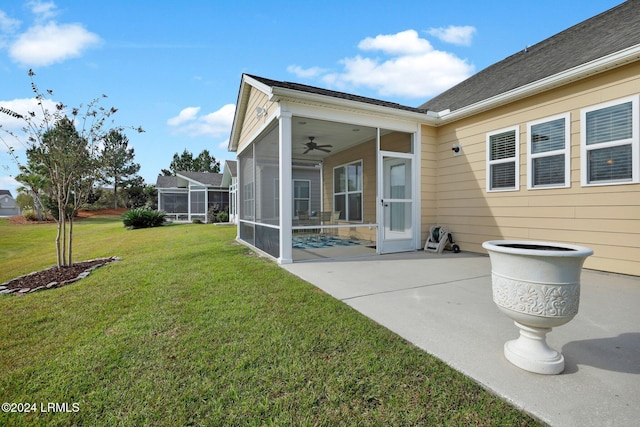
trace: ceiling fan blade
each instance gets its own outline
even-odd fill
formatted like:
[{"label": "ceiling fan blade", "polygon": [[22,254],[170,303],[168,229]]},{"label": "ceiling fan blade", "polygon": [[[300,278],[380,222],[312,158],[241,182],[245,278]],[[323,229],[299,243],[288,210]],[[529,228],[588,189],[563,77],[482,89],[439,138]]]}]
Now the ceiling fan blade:
[{"label": "ceiling fan blade", "polygon": [[307,148],[303,153],[303,154],[307,154],[310,150],[311,152],[311,148]]},{"label": "ceiling fan blade", "polygon": [[324,144],[326,145],[317,145],[316,148],[320,148],[331,147],[333,146],[329,144]]},{"label": "ceiling fan blade", "polygon": [[316,147],[317,150],[322,151],[328,153],[332,152],[331,151],[323,148]]}]

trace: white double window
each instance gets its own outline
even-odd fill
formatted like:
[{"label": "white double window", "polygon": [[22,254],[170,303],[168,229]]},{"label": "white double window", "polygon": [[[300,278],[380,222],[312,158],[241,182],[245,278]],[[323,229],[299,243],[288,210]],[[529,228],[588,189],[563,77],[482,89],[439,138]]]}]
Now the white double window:
[{"label": "white double window", "polygon": [[351,163],[334,168],[334,211],[340,212],[339,219],[349,221],[358,222],[363,220],[363,167],[361,161]]},{"label": "white double window", "polygon": [[486,138],[487,150],[487,163],[486,188],[488,192],[497,191],[515,191],[519,190],[519,127],[515,126],[487,134]]},{"label": "white double window", "polygon": [[308,214],[310,213],[311,199],[311,182],[308,180],[293,180],[293,214],[296,218],[299,212],[305,212]]},{"label": "white double window", "polygon": [[527,123],[527,189],[548,188],[565,188],[570,187],[570,113],[543,119]]},{"label": "white double window", "polygon": [[581,109],[581,182],[583,186],[598,185],[607,185],[640,182],[640,158],[639,125],[640,117],[638,103],[638,95]]}]

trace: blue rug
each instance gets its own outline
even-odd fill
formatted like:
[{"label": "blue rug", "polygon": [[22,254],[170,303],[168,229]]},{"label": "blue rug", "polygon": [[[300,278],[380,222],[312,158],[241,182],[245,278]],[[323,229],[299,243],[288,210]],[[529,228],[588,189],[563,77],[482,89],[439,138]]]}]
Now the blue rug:
[{"label": "blue rug", "polygon": [[347,246],[360,245],[360,242],[356,240],[336,238],[337,237],[324,237],[320,238],[313,236],[315,237],[294,237],[292,247],[295,249],[310,249],[327,248],[339,246]]}]

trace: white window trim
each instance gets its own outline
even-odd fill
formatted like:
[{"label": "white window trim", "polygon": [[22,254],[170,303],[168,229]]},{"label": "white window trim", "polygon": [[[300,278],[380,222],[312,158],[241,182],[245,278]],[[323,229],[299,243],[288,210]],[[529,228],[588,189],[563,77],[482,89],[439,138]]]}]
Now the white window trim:
[{"label": "white window trim", "polygon": [[[557,188],[571,188],[571,113],[565,113],[544,118],[527,123],[527,190],[535,190]],[[565,145],[564,149],[532,154],[532,133],[531,128],[536,125],[557,120],[564,118],[565,122]],[[533,173],[533,159],[553,156],[563,154],[565,159],[564,170],[565,173],[564,184],[539,185],[535,186],[533,183],[534,174]]]},{"label": "white window trim", "polygon": [[[581,185],[585,187],[615,185],[635,184],[640,182],[640,130],[639,95],[633,95],[581,109],[580,135],[581,155]],[[610,142],[587,146],[586,141],[586,114],[593,111],[625,103],[632,102],[632,138],[623,140]],[[632,148],[632,179],[628,181],[612,181],[588,183],[588,154],[591,149],[605,148],[628,145],[630,144]]]},{"label": "white window trim", "polygon": [[[486,192],[499,192],[520,191],[520,132],[519,125],[490,132],[486,134]],[[493,161],[490,159],[491,155],[491,143],[490,138],[494,135],[509,132],[511,131],[515,132],[515,155],[511,158],[496,160]],[[507,188],[491,189],[491,166],[496,164],[512,162],[515,161],[515,184],[514,188]]]},{"label": "white window trim", "polygon": [[[308,210],[311,215],[311,203],[312,187],[312,183],[310,179],[292,179],[292,201],[293,217],[296,218],[298,217],[297,213],[295,210],[295,204],[296,200],[307,200],[309,208]],[[295,198],[295,182],[307,182],[309,191],[309,198]]]},{"label": "white window trim", "polygon": [[[334,167],[332,177],[332,201],[335,211],[335,196],[345,194],[345,205],[347,206],[347,210],[345,213],[345,220],[339,220],[352,223],[364,223],[364,163],[362,159],[353,161],[349,162]],[[361,202],[360,217],[363,218],[359,221],[350,221],[348,218],[349,209],[348,204],[349,194],[355,194],[360,192],[361,198]],[[348,166],[355,164],[360,164],[361,175],[360,178],[360,185],[361,189],[357,191],[348,191]],[[346,191],[335,193],[335,170],[340,168],[346,168]]]}]

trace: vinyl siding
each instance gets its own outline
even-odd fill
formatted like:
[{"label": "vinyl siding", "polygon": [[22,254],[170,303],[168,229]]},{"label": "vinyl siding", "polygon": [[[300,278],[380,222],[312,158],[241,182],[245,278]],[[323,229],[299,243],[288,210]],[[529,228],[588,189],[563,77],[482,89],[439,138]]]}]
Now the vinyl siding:
[{"label": "vinyl siding", "polygon": [[[456,242],[465,250],[482,253],[481,242],[491,239],[521,239],[546,240],[579,244],[591,247],[596,253],[584,263],[587,268],[640,276],[640,184],[628,184],[591,187],[582,187],[580,180],[580,112],[582,108],[640,93],[640,63],[635,63],[508,105],[433,130],[423,126],[422,145],[422,210],[423,232],[434,222],[450,226]],[[527,190],[527,122],[568,112],[571,114],[571,187]],[[486,133],[513,126],[518,126],[520,134],[520,191],[486,192]],[[431,222],[429,206],[433,203],[433,173],[436,169],[436,221]],[[462,144],[463,154],[455,158],[451,152],[451,145],[457,142]],[[431,133],[436,133],[438,144],[434,152]],[[435,155],[437,162],[430,160]]]},{"label": "vinyl siding", "polygon": [[[376,145],[375,140],[371,140],[325,158],[323,162],[324,204],[326,210],[333,210],[333,190],[334,180],[333,175],[335,167],[358,161],[362,161],[363,173],[363,224],[376,223]],[[355,227],[350,229],[340,229],[339,234],[343,235],[348,234],[354,237],[375,241],[376,230],[360,227]]]},{"label": "vinyl siding", "polygon": [[[257,107],[263,107],[267,104],[272,104],[268,102],[268,96],[252,86],[251,88],[245,116],[241,128],[242,129],[239,140],[238,152],[241,152],[248,143],[255,137],[257,133],[265,123],[267,117],[262,117],[258,118],[255,111]],[[271,106],[272,110],[276,106]]]},{"label": "vinyl siding", "polygon": [[[439,156],[438,152],[437,137],[436,129],[432,127],[422,126],[421,133],[421,163],[420,167],[421,191],[421,209],[420,220],[422,225],[421,234],[421,242],[425,242],[431,226],[436,225],[438,221],[437,206],[437,201],[438,193],[437,188]],[[450,156],[451,151],[447,152]]]}]

